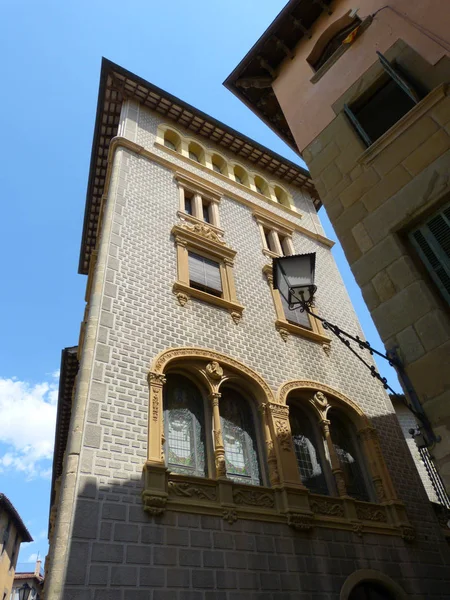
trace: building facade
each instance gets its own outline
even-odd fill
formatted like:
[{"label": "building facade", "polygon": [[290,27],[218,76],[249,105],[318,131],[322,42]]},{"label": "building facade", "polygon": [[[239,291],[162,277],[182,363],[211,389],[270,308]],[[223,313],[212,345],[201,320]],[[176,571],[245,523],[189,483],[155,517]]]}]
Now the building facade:
[{"label": "building facade", "polygon": [[27,600],[41,600],[43,588],[44,578],[42,572],[41,563],[42,561],[38,559],[35,564],[34,569],[30,571],[22,569],[20,564],[16,566],[16,570],[11,593],[10,600],[21,600],[21,591],[24,587],[28,595]]},{"label": "building facade", "polygon": [[428,501],[387,394],[342,344],[331,339],[307,314],[288,311],[272,285],[271,258],[284,254],[316,252],[317,312],[351,331],[362,333],[316,213],[317,195],[306,171],[109,61],[103,62],[79,270],[87,275],[86,308],[78,347],[63,350],[55,451],[49,548],[44,594],[48,600],[216,599],[220,600],[317,598],[426,598],[445,599],[448,588],[448,550],[443,531]]},{"label": "building facade", "polygon": [[20,516],[8,498],[2,493],[0,493],[0,542],[1,546],[0,553],[0,595],[3,600],[10,600],[11,592],[14,580],[15,570],[20,549],[21,542],[32,542],[33,540],[22,520]]},{"label": "building facade", "polygon": [[315,2],[308,0],[291,0],[282,12],[227,80],[226,85],[288,142],[306,161],[318,191],[386,348],[396,350],[432,428],[426,434],[435,462],[448,489],[450,485],[450,372],[448,368],[450,357],[450,187],[448,175],[450,163],[450,100],[447,93],[450,76],[450,42],[447,29],[448,4],[441,0],[427,0],[419,3],[397,0],[387,5],[380,0],[363,0],[357,6],[346,0]]}]

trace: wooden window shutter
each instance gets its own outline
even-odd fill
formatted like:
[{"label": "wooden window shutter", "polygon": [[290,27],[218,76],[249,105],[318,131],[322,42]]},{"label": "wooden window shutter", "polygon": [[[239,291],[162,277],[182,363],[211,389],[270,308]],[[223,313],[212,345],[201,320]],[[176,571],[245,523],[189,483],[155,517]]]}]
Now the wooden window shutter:
[{"label": "wooden window shutter", "polygon": [[280,293],[280,297],[284,312],[286,320],[292,323],[300,326],[305,328],[312,329],[310,322],[308,313],[304,312],[301,312],[299,308],[293,309],[295,310],[290,310],[288,302],[284,298]]},{"label": "wooden window shutter", "polygon": [[197,285],[217,291],[222,293],[222,286],[220,268],[219,263],[189,251],[188,257],[189,263],[189,277],[190,281]]},{"label": "wooden window shutter", "polygon": [[430,274],[446,300],[450,305],[450,204],[446,208],[428,219],[424,224],[410,233],[409,237]]}]

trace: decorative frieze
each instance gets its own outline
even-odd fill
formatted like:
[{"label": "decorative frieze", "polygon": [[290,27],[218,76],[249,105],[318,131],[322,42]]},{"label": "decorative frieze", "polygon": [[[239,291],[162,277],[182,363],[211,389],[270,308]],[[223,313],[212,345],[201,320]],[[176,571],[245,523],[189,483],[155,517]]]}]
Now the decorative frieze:
[{"label": "decorative frieze", "polygon": [[254,506],[268,508],[273,508],[275,503],[273,495],[267,491],[248,489],[239,488],[233,490],[233,499],[236,504],[241,505]]},{"label": "decorative frieze", "polygon": [[181,482],[169,481],[168,486],[169,496],[175,496],[187,498],[195,498],[201,500],[215,501],[217,497],[216,489],[211,486],[194,485],[187,482]]},{"label": "decorative frieze", "polygon": [[343,504],[334,498],[320,498],[315,496],[314,499],[311,498],[310,506],[312,511],[316,514],[335,517],[344,517],[344,508]]}]

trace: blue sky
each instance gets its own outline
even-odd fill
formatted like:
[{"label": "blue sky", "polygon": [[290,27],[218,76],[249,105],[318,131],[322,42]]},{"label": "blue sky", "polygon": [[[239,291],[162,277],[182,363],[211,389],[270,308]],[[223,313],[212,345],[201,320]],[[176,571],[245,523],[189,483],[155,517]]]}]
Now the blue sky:
[{"label": "blue sky", "polygon": [[[224,80],[285,4],[285,0],[227,0],[227,4],[209,0],[159,2],[146,0],[65,0],[2,0],[2,91],[1,104],[3,136],[0,177],[3,213],[0,225],[0,239],[4,285],[0,300],[0,491],[6,493],[19,511],[36,541],[23,547],[19,561],[31,560],[38,551],[45,556],[53,433],[61,348],[76,344],[84,308],[85,277],[77,274],[78,259],[101,61],[102,55],[179,97],[294,161],[299,160],[265,125],[221,85]],[[338,244],[333,251],[368,339],[378,348],[383,348]],[[398,389],[395,375],[383,364],[380,369]],[[328,236],[336,239],[322,209],[321,216]]]}]

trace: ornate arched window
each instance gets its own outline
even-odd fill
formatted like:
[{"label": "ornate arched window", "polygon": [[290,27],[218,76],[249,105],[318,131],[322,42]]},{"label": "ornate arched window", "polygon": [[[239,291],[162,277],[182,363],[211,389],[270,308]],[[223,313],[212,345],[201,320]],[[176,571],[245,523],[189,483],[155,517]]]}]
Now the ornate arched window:
[{"label": "ornate arched window", "polygon": [[223,442],[224,446],[227,477],[237,482],[257,485],[261,485],[261,474],[258,453],[258,448],[252,408],[247,400],[233,388],[223,388],[221,394],[219,405]]},{"label": "ornate arched window", "polygon": [[164,145],[168,148],[175,151],[179,151],[181,143],[180,136],[173,131],[169,129],[167,129],[164,133]]},{"label": "ornate arched window", "polygon": [[325,464],[324,445],[318,429],[305,412],[300,409],[295,405],[290,405],[289,417],[296,458],[301,478],[304,485],[314,493],[323,494],[329,494],[329,489],[325,472]]},{"label": "ornate arched window", "polygon": [[363,472],[362,460],[363,461],[355,431],[352,425],[339,410],[331,409],[328,415],[330,422],[330,430],[332,442],[339,461],[348,495],[360,500],[369,501],[369,495]]},{"label": "ornate arched window", "polygon": [[179,375],[168,375],[164,393],[164,423],[165,441],[164,448],[166,463],[170,471],[183,474],[204,477],[206,473],[205,420],[203,399],[198,389],[187,377]]},{"label": "ornate arched window", "polygon": [[349,596],[349,600],[396,600],[395,596],[384,586],[379,583],[375,582],[361,582],[352,590]]}]

